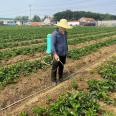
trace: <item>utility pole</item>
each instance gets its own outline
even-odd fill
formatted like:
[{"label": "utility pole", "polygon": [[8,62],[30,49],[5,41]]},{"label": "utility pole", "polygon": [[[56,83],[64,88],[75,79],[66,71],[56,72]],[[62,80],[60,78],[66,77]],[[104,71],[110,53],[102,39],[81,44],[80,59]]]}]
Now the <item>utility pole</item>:
[{"label": "utility pole", "polygon": [[74,8],[73,11],[73,20],[75,20],[74,15]]},{"label": "utility pole", "polygon": [[29,7],[30,17],[30,22],[31,20],[31,11],[32,13],[31,9],[32,5],[30,3]]}]

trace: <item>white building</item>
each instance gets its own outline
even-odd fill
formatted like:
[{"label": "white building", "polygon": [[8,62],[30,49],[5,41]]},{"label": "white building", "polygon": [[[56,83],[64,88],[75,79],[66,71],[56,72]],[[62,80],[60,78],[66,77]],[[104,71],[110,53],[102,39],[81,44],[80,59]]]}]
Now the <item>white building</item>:
[{"label": "white building", "polygon": [[97,21],[97,26],[116,26],[116,20],[106,20],[104,21]]},{"label": "white building", "polygon": [[20,21],[16,21],[16,25],[21,26],[22,24],[22,22]]},{"label": "white building", "polygon": [[68,22],[68,25],[73,26],[79,26],[80,24],[80,22],[76,21],[72,21]]},{"label": "white building", "polygon": [[3,25],[16,25],[16,21],[12,20],[14,19],[9,19],[5,18],[7,19],[0,19],[1,22],[3,22]]},{"label": "white building", "polygon": [[48,18],[45,18],[43,22],[45,26],[46,25],[51,25],[52,23],[52,18],[50,17],[46,17]]},{"label": "white building", "polygon": [[96,26],[96,20],[92,18],[83,17],[79,19],[80,25],[85,26]]}]

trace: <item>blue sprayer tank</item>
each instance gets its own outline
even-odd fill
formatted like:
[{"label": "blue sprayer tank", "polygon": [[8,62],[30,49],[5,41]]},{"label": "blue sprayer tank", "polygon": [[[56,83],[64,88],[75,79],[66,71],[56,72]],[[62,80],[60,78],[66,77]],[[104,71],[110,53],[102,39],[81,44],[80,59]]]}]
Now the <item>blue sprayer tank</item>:
[{"label": "blue sprayer tank", "polygon": [[51,45],[52,47],[51,41],[52,43],[51,38],[51,34],[48,34],[47,37],[47,51],[46,51],[49,55],[51,52],[51,48],[52,50]]}]

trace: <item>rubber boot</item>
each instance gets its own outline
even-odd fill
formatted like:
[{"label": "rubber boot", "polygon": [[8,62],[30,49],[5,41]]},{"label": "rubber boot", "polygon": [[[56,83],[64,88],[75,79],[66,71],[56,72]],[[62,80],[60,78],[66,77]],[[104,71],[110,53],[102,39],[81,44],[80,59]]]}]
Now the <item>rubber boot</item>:
[{"label": "rubber boot", "polygon": [[64,81],[63,80],[63,71],[62,70],[58,73],[59,81],[60,82]]},{"label": "rubber boot", "polygon": [[51,70],[51,81],[57,83],[57,78],[56,77],[57,71],[55,70]]}]

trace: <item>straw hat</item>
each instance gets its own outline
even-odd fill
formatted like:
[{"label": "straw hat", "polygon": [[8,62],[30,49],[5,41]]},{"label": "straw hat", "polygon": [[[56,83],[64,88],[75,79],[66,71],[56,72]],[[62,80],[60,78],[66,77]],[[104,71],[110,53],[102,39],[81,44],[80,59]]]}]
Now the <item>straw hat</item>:
[{"label": "straw hat", "polygon": [[55,25],[59,27],[62,27],[66,29],[71,29],[72,27],[68,25],[68,21],[65,19],[61,19],[60,22],[59,22],[56,24]]}]

